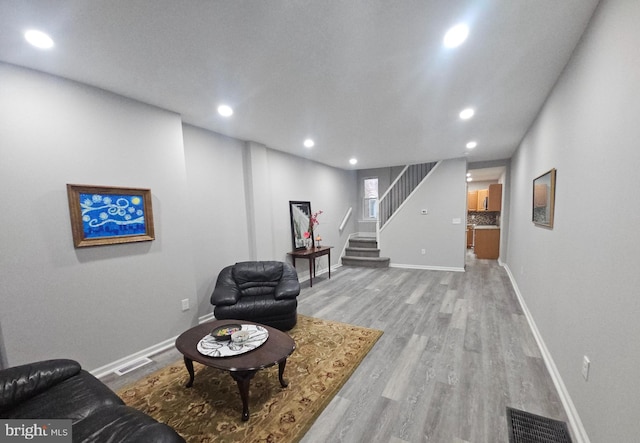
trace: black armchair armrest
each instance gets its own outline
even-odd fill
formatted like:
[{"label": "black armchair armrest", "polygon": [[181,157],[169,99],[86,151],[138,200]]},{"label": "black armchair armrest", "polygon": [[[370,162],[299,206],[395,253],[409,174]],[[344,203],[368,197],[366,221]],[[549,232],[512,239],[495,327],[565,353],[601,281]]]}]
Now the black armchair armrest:
[{"label": "black armchair armrest", "polygon": [[77,374],[81,371],[81,367],[79,363],[75,361],[66,359],[57,359],[37,362],[0,370],[0,412],[13,407],[33,397],[55,385]]},{"label": "black armchair armrest", "polygon": [[296,298],[300,292],[300,285],[298,279],[297,272],[293,266],[287,263],[283,263],[282,277],[275,289],[274,296],[275,300],[291,299]]},{"label": "black armchair armrest", "polygon": [[233,305],[237,303],[240,297],[240,290],[233,278],[232,273],[233,266],[228,266],[222,270],[218,276],[215,287],[212,293],[210,300],[211,304],[215,306],[220,305]]}]

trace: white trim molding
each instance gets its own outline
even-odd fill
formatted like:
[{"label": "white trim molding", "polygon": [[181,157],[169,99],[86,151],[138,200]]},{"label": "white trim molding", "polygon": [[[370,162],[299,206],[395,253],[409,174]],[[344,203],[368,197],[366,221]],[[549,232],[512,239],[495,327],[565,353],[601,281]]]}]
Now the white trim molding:
[{"label": "white trim molding", "polygon": [[508,265],[504,264],[504,267],[508,275],[517,297],[540,351],[545,364],[555,386],[566,413],[573,436],[577,443],[591,443],[574,404],[558,370],[548,349],[523,298],[513,275]]},{"label": "white trim molding", "polygon": [[[145,359],[164,351],[172,348],[175,344],[177,336],[175,336],[137,352],[129,355],[113,362],[88,372],[99,379],[109,374],[117,371],[121,367],[131,364],[136,361]],[[215,319],[213,313],[209,313],[199,318],[197,323],[201,324]]]},{"label": "white trim molding", "polygon": [[465,268],[453,267],[429,266],[417,265],[405,264],[389,263],[389,267],[397,268],[412,269],[426,270],[443,271],[461,272],[465,272]]},{"label": "white trim molding", "polygon": [[107,375],[116,371],[123,366],[133,363],[133,362],[144,358],[148,358],[159,353],[169,349],[174,346],[177,336],[176,336],[142,350],[103,366],[90,371],[90,373],[99,379]]}]

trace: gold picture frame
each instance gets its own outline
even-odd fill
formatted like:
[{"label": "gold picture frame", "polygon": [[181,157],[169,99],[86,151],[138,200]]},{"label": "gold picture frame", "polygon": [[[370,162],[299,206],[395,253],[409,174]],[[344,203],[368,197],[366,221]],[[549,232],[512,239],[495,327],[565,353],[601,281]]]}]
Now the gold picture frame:
[{"label": "gold picture frame", "polygon": [[552,229],[554,224],[555,200],[556,174],[556,168],[552,169],[534,179],[533,184],[532,220],[535,225]]},{"label": "gold picture frame", "polygon": [[74,246],[78,248],[85,247],[155,240],[151,193],[150,189],[70,184],[67,184],[67,192]]}]

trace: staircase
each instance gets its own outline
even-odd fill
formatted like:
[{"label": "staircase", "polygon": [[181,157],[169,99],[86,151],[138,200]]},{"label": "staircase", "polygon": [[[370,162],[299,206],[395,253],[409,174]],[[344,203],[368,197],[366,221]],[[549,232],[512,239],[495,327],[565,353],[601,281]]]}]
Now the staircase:
[{"label": "staircase", "polygon": [[380,257],[380,249],[378,249],[377,240],[372,237],[354,237],[349,239],[349,245],[345,250],[345,254],[342,258],[342,264],[345,266],[351,266],[375,268],[385,268],[389,266],[390,259],[386,257]]},{"label": "staircase", "polygon": [[[377,228],[377,236],[394,214],[410,196],[418,186],[438,164],[437,162],[407,165],[385,192],[378,202],[378,210],[379,218]],[[349,245],[345,250],[345,254],[342,258],[342,265],[347,266],[354,266],[374,268],[388,268],[391,258],[381,257],[376,238],[372,237],[355,237],[349,239]]]},{"label": "staircase", "polygon": [[408,165],[404,169],[379,200],[379,224],[381,230],[386,224],[392,216],[423,180],[436,166],[437,162]]}]

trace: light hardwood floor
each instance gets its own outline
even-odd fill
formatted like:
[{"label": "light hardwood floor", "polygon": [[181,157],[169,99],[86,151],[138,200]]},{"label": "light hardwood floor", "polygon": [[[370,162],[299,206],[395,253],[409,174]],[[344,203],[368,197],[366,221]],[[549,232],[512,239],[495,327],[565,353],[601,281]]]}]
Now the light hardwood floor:
[{"label": "light hardwood floor", "polygon": [[[314,280],[313,289],[305,282],[299,298],[298,313],[383,330],[383,336],[303,438],[302,443],[321,442],[391,442],[483,443],[508,442],[506,405],[566,422],[565,413],[505,271],[493,260],[476,260],[468,254],[466,272],[427,271],[395,268],[375,269],[342,267],[333,272],[330,280],[325,273]],[[103,380],[115,390],[180,357],[173,349],[153,358],[158,362],[121,377],[109,376]]]}]

